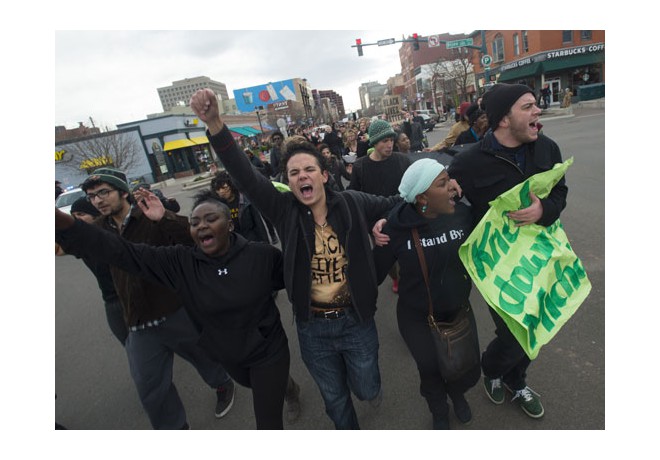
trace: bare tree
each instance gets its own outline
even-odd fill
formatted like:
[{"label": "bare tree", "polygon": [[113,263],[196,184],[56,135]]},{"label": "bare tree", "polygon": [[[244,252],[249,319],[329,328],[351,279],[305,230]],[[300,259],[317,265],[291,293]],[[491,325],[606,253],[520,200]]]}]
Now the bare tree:
[{"label": "bare tree", "polygon": [[470,81],[470,75],[473,74],[473,67],[470,56],[470,51],[466,48],[456,48],[451,50],[453,55],[449,58],[443,59],[431,64],[432,78],[437,81],[443,81],[445,86],[451,89],[455,88],[458,97],[456,102],[469,100],[467,89]]},{"label": "bare tree", "polygon": [[83,170],[88,174],[99,167],[106,166],[113,167],[125,171],[130,171],[141,163],[144,150],[136,137],[127,132],[117,131],[111,131],[87,138],[71,144],[65,144],[60,162],[65,168],[77,171]]}]

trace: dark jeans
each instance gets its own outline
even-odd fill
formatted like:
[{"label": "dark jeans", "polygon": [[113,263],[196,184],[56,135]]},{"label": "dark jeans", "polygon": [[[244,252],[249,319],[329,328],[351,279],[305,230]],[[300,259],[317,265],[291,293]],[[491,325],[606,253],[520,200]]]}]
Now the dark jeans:
[{"label": "dark jeans", "polygon": [[122,345],[124,345],[128,336],[128,330],[124,320],[123,311],[123,307],[118,297],[113,300],[105,301],[105,311],[108,324],[114,336],[119,340]]},{"label": "dark jeans", "polygon": [[[481,370],[478,364],[465,375],[456,381],[446,382],[441,373],[435,351],[431,330],[428,324],[426,315],[420,315],[415,312],[405,311],[402,307],[397,307],[397,320],[399,331],[414,359],[420,376],[420,393],[426,400],[430,411],[433,415],[446,418],[449,410],[447,396],[454,400],[461,397],[480,380]],[[472,309],[469,314],[473,315]]]},{"label": "dark jeans", "polygon": [[175,353],[193,365],[208,385],[214,390],[224,383],[228,382],[230,378],[220,363],[210,358],[206,352],[197,346],[199,335],[183,307],[168,316],[165,322],[159,325],[136,331],[130,331],[125,345],[130,371],[143,406],[154,429],[181,429],[187,421],[184,407],[173,382],[173,362]]},{"label": "dark jeans", "polygon": [[482,355],[482,368],[485,376],[491,378],[502,378],[502,381],[513,390],[516,391],[526,387],[526,371],[531,361],[502,319],[492,308],[488,308],[496,327],[496,336],[490,343]]},{"label": "dark jeans", "polygon": [[334,319],[315,318],[308,321],[297,320],[297,329],[302,359],[318,386],[325,403],[326,412],[335,425],[336,429],[360,429],[351,397],[351,391],[361,400],[371,400],[377,397],[381,386],[378,358],[379,342],[374,318],[360,323],[352,309],[348,309],[348,314],[342,318]]}]

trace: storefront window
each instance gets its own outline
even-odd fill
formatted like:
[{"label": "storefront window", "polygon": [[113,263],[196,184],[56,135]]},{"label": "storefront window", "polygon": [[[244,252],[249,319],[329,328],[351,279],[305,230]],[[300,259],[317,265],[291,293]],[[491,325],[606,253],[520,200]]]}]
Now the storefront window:
[{"label": "storefront window", "polygon": [[602,78],[600,68],[601,67],[597,65],[584,67],[573,69],[572,82],[573,87],[590,84],[598,83],[602,83]]}]

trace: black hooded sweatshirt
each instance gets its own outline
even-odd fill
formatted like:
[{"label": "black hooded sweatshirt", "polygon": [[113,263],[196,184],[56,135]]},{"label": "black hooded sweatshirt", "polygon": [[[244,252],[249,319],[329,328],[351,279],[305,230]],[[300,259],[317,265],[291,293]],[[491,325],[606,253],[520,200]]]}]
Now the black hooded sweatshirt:
[{"label": "black hooded sweatshirt", "polygon": [[471,287],[471,280],[458,255],[458,249],[466,240],[473,228],[473,219],[470,207],[460,202],[456,204],[455,213],[441,215],[434,219],[428,219],[419,215],[412,204],[402,203],[395,207],[389,215],[382,231],[390,236],[390,241],[385,247],[375,247],[374,252],[378,274],[379,284],[383,281],[394,261],[398,261],[400,269],[399,276],[398,309],[400,313],[413,315],[424,320],[428,314],[428,296],[420,264],[411,229],[417,226],[427,266],[435,320],[451,320],[457,310],[468,304]]},{"label": "black hooded sweatshirt", "polygon": [[271,292],[284,288],[282,272],[282,255],[280,250],[268,244],[248,241],[236,233],[230,234],[231,244],[228,253],[219,257],[211,257],[203,253],[199,248],[181,245],[157,247],[144,244],[132,243],[117,235],[77,220],[72,227],[57,233],[71,243],[67,248],[72,254],[99,260],[171,289],[179,294],[191,318],[201,329],[201,336],[198,344],[217,360],[231,365],[248,366],[264,364],[277,357],[289,345]]}]

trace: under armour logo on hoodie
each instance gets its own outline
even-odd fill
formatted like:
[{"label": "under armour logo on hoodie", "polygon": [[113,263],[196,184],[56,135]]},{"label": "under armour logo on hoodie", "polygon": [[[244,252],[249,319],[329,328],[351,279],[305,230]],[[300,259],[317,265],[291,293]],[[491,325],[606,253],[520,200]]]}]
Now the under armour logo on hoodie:
[{"label": "under armour logo on hoodie", "polygon": [[224,269],[219,269],[218,271],[218,275],[222,276],[223,275],[227,275],[228,273],[228,269],[226,268]]}]

